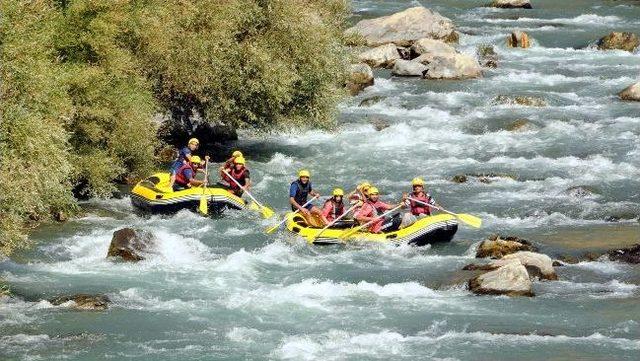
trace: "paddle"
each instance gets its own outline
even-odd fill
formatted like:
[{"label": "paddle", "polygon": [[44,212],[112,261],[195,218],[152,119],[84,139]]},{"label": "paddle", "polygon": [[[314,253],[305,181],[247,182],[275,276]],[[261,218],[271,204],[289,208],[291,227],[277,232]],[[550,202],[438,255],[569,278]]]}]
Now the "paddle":
[{"label": "paddle", "polygon": [[208,166],[209,162],[207,161],[206,160],[205,169],[205,177],[203,185],[203,193],[200,199],[199,207],[199,211],[204,215],[208,215],[208,197],[205,195],[207,187],[208,179]]},{"label": "paddle", "polygon": [[[255,202],[251,204],[249,208],[252,209],[260,210],[263,217],[266,218],[271,218],[275,213],[273,210],[263,205],[259,202],[256,199],[247,189],[243,191]],[[230,179],[239,187],[242,188],[242,185],[227,172],[222,168],[223,173]]]},{"label": "paddle", "polygon": [[311,235],[307,236],[307,239],[308,243],[313,243],[317,237],[318,237],[325,231],[332,226],[341,219],[343,218],[350,212],[358,206],[357,202],[350,208],[340,216],[338,217],[333,221],[327,225],[321,230],[319,232],[312,236]]},{"label": "paddle", "polygon": [[444,209],[418,200],[410,197],[406,198],[415,202],[438,210],[449,214],[454,216],[463,222],[471,226],[476,228],[480,228],[482,223],[481,219],[475,216],[468,214],[458,214]]},{"label": "paddle", "polygon": [[360,230],[361,229],[370,225],[380,219],[394,212],[403,207],[402,203],[394,208],[388,211],[368,222],[355,228],[346,231],[342,233],[339,237],[341,239],[345,239],[349,237]]},{"label": "paddle", "polygon": [[[284,219],[277,224],[272,227],[268,228],[266,231],[267,234],[271,234],[272,233],[279,228],[282,224],[286,222],[287,218],[287,216],[285,216]],[[302,207],[303,208],[305,207],[319,197],[320,196],[314,196],[314,197],[305,203]],[[300,212],[300,211],[301,210],[297,209],[292,213],[296,214]]]}]

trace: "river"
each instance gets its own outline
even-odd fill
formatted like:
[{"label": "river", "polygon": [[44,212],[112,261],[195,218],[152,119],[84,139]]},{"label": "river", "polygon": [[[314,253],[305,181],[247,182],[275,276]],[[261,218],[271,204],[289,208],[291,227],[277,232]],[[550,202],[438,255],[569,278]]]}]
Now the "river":
[{"label": "river", "polygon": [[[21,298],[0,298],[0,360],[121,360],[346,360],[430,359],[439,360],[637,360],[640,353],[640,267],[602,260],[558,267],[559,282],[534,282],[535,297],[474,296],[466,288],[467,275],[459,269],[473,261],[475,245],[492,233],[521,236],[538,244],[543,252],[555,256],[605,250],[640,241],[640,104],[620,102],[614,94],[639,79],[640,54],[617,51],[599,51],[587,46],[613,30],[640,32],[640,3],[636,1],[533,0],[533,10],[503,10],[481,7],[483,0],[372,1],[354,0],[354,20],[384,15],[422,4],[452,19],[461,33],[459,49],[472,55],[479,44],[493,44],[500,63],[477,80],[435,81],[391,77],[388,70],[376,70],[376,84],[340,106],[340,129],[332,133],[314,131],[265,137],[245,132],[237,146],[246,153],[255,183],[254,193],[277,210],[286,210],[286,188],[299,168],[310,168],[316,188],[326,195],[336,184],[350,189],[358,180],[371,180],[381,189],[384,199],[398,199],[414,176],[423,175],[433,196],[449,209],[476,214],[485,221],[482,230],[461,227],[452,243],[423,248],[387,245],[310,247],[283,230],[270,236],[263,232],[273,221],[233,211],[214,221],[184,211],[171,218],[133,216],[129,198],[83,202],[84,216],[61,225],[42,226],[32,234],[36,247],[0,264],[0,274]],[[104,259],[113,231],[128,226],[152,231],[158,239],[157,254],[137,264],[117,263]],[[40,300],[54,295],[76,293],[105,293],[113,302],[105,312],[78,312]],[[498,95],[525,95],[545,98],[546,108],[492,104]],[[525,30],[534,40],[531,49],[507,49],[504,38],[515,28]],[[496,174],[485,183],[474,177],[461,185],[450,181],[456,174]],[[528,119],[529,127],[517,132],[506,130],[515,119]],[[581,198],[566,190],[577,185],[594,191]],[[376,117],[391,124],[379,132],[369,122]],[[359,106],[361,101],[379,95],[377,103]]]}]

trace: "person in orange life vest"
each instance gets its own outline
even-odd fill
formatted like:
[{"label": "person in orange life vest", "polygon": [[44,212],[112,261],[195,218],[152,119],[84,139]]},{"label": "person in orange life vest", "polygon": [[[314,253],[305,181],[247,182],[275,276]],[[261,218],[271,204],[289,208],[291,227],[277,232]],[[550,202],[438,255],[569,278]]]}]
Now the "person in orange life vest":
[{"label": "person in orange life vest", "polygon": [[230,158],[226,160],[223,167],[226,169],[227,168],[232,168],[234,163],[234,161],[236,158],[243,157],[243,153],[241,151],[237,150],[233,152]]},{"label": "person in orange life vest", "polygon": [[174,191],[181,190],[181,189],[190,188],[194,186],[198,187],[204,184],[204,181],[199,180],[195,179],[197,170],[201,167],[201,159],[197,156],[191,156],[189,162],[180,167],[176,173],[175,182],[172,187]]},{"label": "person in orange life vest", "polygon": [[413,191],[407,197],[406,193],[403,197],[406,205],[410,210],[403,217],[400,227],[401,229],[409,226],[414,223],[419,219],[431,215],[432,209],[428,206],[409,199],[407,198],[412,198],[424,203],[439,207],[439,206],[431,196],[430,194],[425,192],[424,187],[425,183],[422,178],[417,177],[412,180]]},{"label": "person in orange life vest", "polygon": [[335,188],[332,193],[332,197],[325,201],[322,210],[322,219],[326,226],[339,217],[343,215],[345,210],[344,207],[343,196],[344,198],[344,191],[339,188]]},{"label": "person in orange life vest", "polygon": [[173,187],[178,170],[184,165],[189,163],[193,152],[199,148],[199,140],[196,138],[192,138],[188,141],[188,145],[180,150],[178,154],[178,157],[172,164],[170,171],[171,174],[169,187]]},{"label": "person in orange life vest", "polygon": [[355,218],[361,225],[371,221],[375,221],[369,226],[369,231],[373,233],[380,233],[383,229],[385,222],[385,218],[377,218],[386,211],[395,208],[396,206],[383,202],[379,200],[379,190],[375,187],[370,187],[367,192],[368,198],[361,207],[355,214]]},{"label": "person in orange life vest", "polygon": [[[242,196],[245,190],[250,190],[251,186],[250,171],[246,167],[246,162],[243,156],[239,156],[234,158],[233,163],[233,167],[226,168],[222,167],[220,173],[223,180],[228,183],[228,189],[233,193],[238,196]],[[240,184],[240,186],[226,175],[224,171],[227,173]]]}]

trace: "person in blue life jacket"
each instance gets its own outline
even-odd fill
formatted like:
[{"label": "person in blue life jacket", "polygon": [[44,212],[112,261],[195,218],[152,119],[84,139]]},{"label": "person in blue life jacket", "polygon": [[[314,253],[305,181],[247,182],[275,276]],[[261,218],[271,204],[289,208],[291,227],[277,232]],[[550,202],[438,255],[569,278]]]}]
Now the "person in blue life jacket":
[{"label": "person in blue life jacket", "polygon": [[191,161],[192,153],[199,148],[199,140],[196,138],[192,138],[188,141],[188,145],[182,148],[179,152],[177,159],[174,160],[170,169],[171,176],[169,186],[172,188],[176,180],[176,176],[178,172],[178,170],[186,164],[189,164]]},{"label": "person in blue life jacket", "polygon": [[307,170],[300,170],[298,174],[298,179],[291,183],[289,191],[289,200],[292,210],[294,211],[298,210],[305,218],[308,222],[312,217],[312,215],[322,219],[322,210],[311,203],[303,207],[304,204],[307,203],[309,194],[313,197],[320,196],[318,192],[313,189],[310,179],[310,172]]},{"label": "person in blue life jacket", "polygon": [[188,188],[202,186],[205,181],[196,179],[196,174],[198,169],[202,167],[202,162],[200,157],[194,155],[190,157],[190,161],[184,164],[180,167],[176,173],[175,178],[175,182],[172,186],[173,190],[177,191]]}]

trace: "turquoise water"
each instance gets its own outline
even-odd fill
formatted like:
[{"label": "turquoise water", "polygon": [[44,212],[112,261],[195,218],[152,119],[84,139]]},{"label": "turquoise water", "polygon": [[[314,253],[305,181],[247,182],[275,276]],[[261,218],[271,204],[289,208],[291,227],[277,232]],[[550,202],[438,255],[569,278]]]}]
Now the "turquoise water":
[{"label": "turquoise water", "polygon": [[[387,70],[376,71],[376,85],[340,106],[340,129],[332,134],[318,131],[262,137],[246,133],[238,146],[245,151],[256,182],[255,194],[278,210],[286,210],[286,188],[298,168],[309,167],[317,188],[326,195],[336,184],[349,188],[360,180],[374,181],[389,200],[399,198],[413,176],[424,176],[434,197],[447,208],[478,214],[486,223],[481,231],[462,227],[452,243],[422,249],[388,246],[310,247],[284,231],[268,236],[262,230],[273,223],[252,215],[231,212],[214,221],[185,212],[170,218],[133,216],[129,199],[85,202],[86,215],[77,220],[36,230],[34,250],[0,262],[0,274],[21,298],[0,300],[0,359],[33,360],[71,359],[200,360],[338,360],[437,359],[458,360],[535,359],[636,360],[640,352],[640,267],[603,261],[581,263],[557,269],[561,281],[534,283],[535,298],[477,297],[465,290],[469,275],[459,269],[473,261],[474,245],[494,232],[526,236],[552,256],[609,248],[640,240],[640,104],[619,102],[614,94],[640,78],[640,53],[599,52],[587,46],[613,29],[640,32],[640,7],[637,1],[535,1],[533,10],[499,10],[480,7],[484,1],[460,1],[354,1],[355,19],[388,14],[421,3],[453,19],[462,33],[459,50],[473,54],[478,44],[493,44],[501,60],[479,80],[447,81],[391,78]],[[150,258],[137,264],[114,263],[104,259],[113,230],[128,226],[153,231],[159,245]],[[60,293],[106,293],[113,301],[108,312],[78,312],[40,300]],[[490,104],[500,94],[539,96],[550,104],[542,109]],[[534,40],[531,50],[506,49],[504,37],[514,28],[525,29]],[[449,179],[459,173],[505,173],[515,177],[454,184]],[[507,124],[525,117],[536,127],[522,132],[507,132]],[[573,186],[588,186],[596,193],[586,198],[572,197],[566,190]],[[372,118],[384,119],[391,126],[377,133],[369,123]],[[361,100],[380,95],[380,103],[360,107]],[[617,223],[604,222],[608,216],[622,219]]]}]

